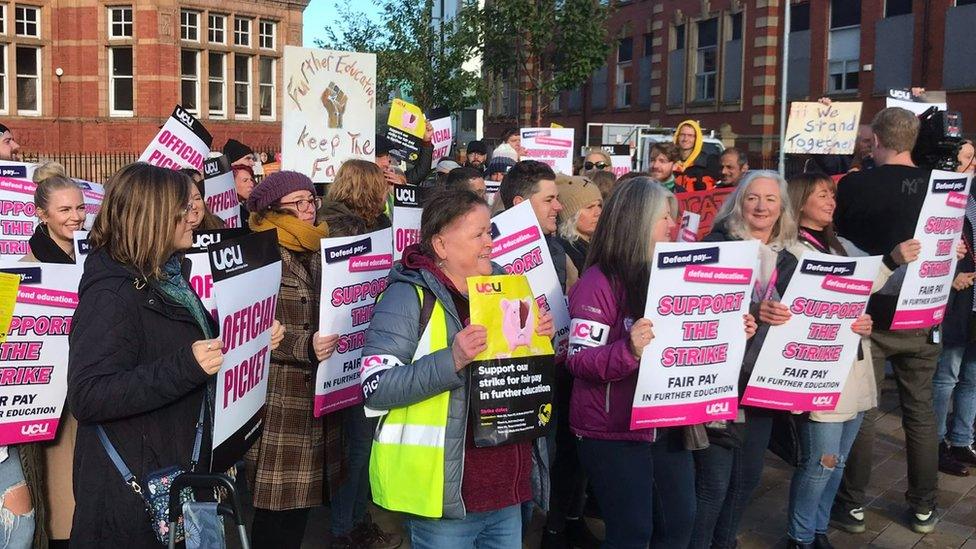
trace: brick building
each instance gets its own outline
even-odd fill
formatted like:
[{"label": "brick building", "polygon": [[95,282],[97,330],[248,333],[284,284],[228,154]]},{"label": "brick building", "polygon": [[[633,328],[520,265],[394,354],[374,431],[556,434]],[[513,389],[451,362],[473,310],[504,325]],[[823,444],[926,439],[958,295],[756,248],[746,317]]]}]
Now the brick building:
[{"label": "brick building", "polygon": [[[746,147],[754,162],[775,165],[769,161],[778,147],[780,85],[784,0],[636,0],[616,2],[608,30],[615,46],[604,67],[597,70],[583,87],[560,94],[546,120],[577,129],[577,146],[585,143],[586,123],[646,124],[671,128],[686,118],[697,119],[726,143]],[[976,122],[976,0],[791,0],[788,90],[789,100],[813,100],[825,95],[836,100],[863,101],[862,119],[869,120],[883,105],[887,89],[915,86],[947,91],[950,108],[962,112],[965,132],[973,135]],[[494,137],[520,120],[525,126],[527,107],[510,88],[487,107],[486,135]],[[599,128],[592,128],[590,141],[600,143]]]},{"label": "brick building", "polygon": [[0,120],[14,130],[25,151],[43,154],[71,152],[140,152],[178,102],[196,114],[213,134],[215,148],[234,136],[258,149],[280,149],[283,46],[302,44],[302,13],[309,0],[281,0],[225,2],[214,0],[35,0],[30,2],[0,0]]}]

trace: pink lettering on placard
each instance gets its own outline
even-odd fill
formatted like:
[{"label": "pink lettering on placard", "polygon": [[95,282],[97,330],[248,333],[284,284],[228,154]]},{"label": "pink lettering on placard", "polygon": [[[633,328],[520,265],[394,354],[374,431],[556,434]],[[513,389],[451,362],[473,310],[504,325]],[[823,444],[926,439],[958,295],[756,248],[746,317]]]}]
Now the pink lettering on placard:
[{"label": "pink lettering on placard", "polygon": [[269,348],[265,346],[252,356],[244,360],[239,364],[229,369],[224,372],[222,405],[225,408],[247,395],[252,390],[259,385],[263,379],[266,370]]},{"label": "pink lettering on placard", "polygon": [[22,421],[12,422],[0,424],[0,443],[5,445],[54,439],[59,423],[59,418],[41,419],[39,418]]},{"label": "pink lettering on placard", "polygon": [[707,283],[738,284],[750,284],[752,281],[752,269],[740,268],[730,268],[692,265],[685,267],[684,276],[684,280],[688,282]]},{"label": "pink lettering on placard", "polygon": [[961,193],[955,192],[950,192],[947,196],[946,201],[946,205],[960,209],[964,209],[966,205],[967,199],[967,195]]},{"label": "pink lettering on placard", "polygon": [[355,257],[349,260],[348,267],[349,272],[365,272],[377,270],[388,270],[392,267],[393,261],[392,254],[381,254]]},{"label": "pink lettering on placard", "polygon": [[331,299],[331,303],[333,307],[352,304],[370,298],[375,300],[386,288],[388,279],[384,276],[372,280],[335,288],[332,293]]},{"label": "pink lettering on placard", "polygon": [[572,148],[573,144],[573,140],[561,139],[553,137],[542,136],[538,136],[535,138],[535,142],[541,145],[544,145],[560,147]]},{"label": "pink lettering on placard", "polygon": [[44,315],[35,316],[29,315],[17,315],[12,317],[8,333],[12,335],[22,336],[33,335],[43,336],[52,335],[69,335],[72,321],[72,316]]},{"label": "pink lettering on placard", "polygon": [[36,185],[30,181],[8,178],[4,177],[0,177],[0,190],[16,192],[33,196],[36,189]]},{"label": "pink lettering on placard", "polygon": [[78,301],[78,297],[77,293],[57,290],[33,287],[26,288],[21,286],[18,291],[17,302],[21,303],[54,307],[59,307],[73,309],[77,307]]},{"label": "pink lettering on placard", "polygon": [[223,352],[226,353],[256,338],[260,335],[272,329],[275,318],[277,299],[277,294],[256,302],[230,314],[223,316],[221,334],[223,345]]},{"label": "pink lettering on placard", "polygon": [[859,295],[870,295],[873,284],[872,281],[842,277],[834,275],[828,275],[823,278],[822,288],[838,292]]},{"label": "pink lettering on placard", "polygon": [[538,226],[532,226],[510,235],[495,239],[493,243],[492,255],[492,259],[509,252],[515,248],[527,245],[541,238],[540,232]]}]

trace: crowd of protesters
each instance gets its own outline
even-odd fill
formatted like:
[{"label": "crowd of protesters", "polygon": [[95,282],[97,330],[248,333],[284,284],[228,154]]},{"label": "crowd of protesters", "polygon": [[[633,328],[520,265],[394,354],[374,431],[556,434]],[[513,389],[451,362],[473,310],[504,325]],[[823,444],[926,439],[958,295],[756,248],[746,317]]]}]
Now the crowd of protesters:
[{"label": "crowd of protesters", "polygon": [[[534,513],[544,512],[542,548],[733,548],[746,507],[759,483],[776,422],[787,421],[797,429],[785,535],[791,547],[829,549],[828,527],[863,533],[880,386],[888,363],[902,408],[908,472],[906,522],[916,533],[932,532],[937,521],[938,471],[965,477],[975,465],[976,363],[973,242],[976,238],[976,200],[969,196],[956,276],[942,326],[921,330],[889,330],[903,271],[921,252],[913,236],[930,172],[911,161],[920,122],[910,111],[887,107],[861,128],[855,157],[844,161],[845,175],[823,173],[816,161],[788,179],[774,171],[751,169],[744,149],[728,147],[718,155],[704,153],[702,130],[694,120],[680,123],[671,141],[651,145],[645,170],[614,178],[606,151],[587,150],[577,174],[557,174],[545,163],[524,159],[518,131],[506,132],[493,150],[483,141],[468,142],[460,158],[433,159],[430,139],[422,141],[417,161],[404,172],[392,158],[393,143],[377,135],[375,161],[346,160],[322,197],[306,175],[285,170],[255,180],[251,149],[232,139],[222,149],[232,167],[244,228],[275,233],[282,266],[262,434],[235,471],[254,511],[249,533],[255,547],[301,548],[312,508],[330,506],[329,548],[398,548],[405,536],[379,528],[369,511],[370,503],[403,516],[404,534],[415,548],[519,548]],[[192,169],[173,171],[135,162],[110,177],[92,232],[70,336],[67,403],[56,440],[0,447],[0,546],[15,547],[155,547],[158,543],[134,486],[120,480],[114,458],[120,456],[136,480],[167,466],[208,467],[214,379],[223,361],[218,326],[187,283],[184,253],[191,247],[193,230],[221,229],[224,223],[205,207],[203,175]],[[759,241],[753,308],[742,319],[747,345],[740,372],[740,396],[770,328],[790,321],[790,311],[779,301],[803,252],[884,257],[868,309],[850,328],[863,339],[835,410],[797,414],[743,406],[737,419],[671,428],[631,430],[630,419],[641,355],[656,333],[644,314],[654,245],[674,238],[681,193],[730,189],[704,241]],[[555,425],[548,439],[484,448],[473,445],[468,364],[487,346],[487,329],[471,323],[466,278],[504,272],[492,259],[491,215],[528,201],[546,241],[574,323],[599,323],[608,333],[598,346],[575,349],[553,365]],[[320,239],[360,235],[391,226],[391,189],[396,183],[434,187],[422,211],[419,241],[395,264],[367,331],[362,355],[384,357],[363,403],[316,419],[313,412],[315,368],[336,350],[338,335],[318,332],[321,279]],[[83,192],[59,164],[45,163],[35,169],[37,225],[25,262],[75,264],[74,232],[83,228],[86,216]],[[19,145],[10,129],[0,126],[0,160],[17,160]],[[974,173],[974,145],[966,141],[958,150],[958,172]],[[553,320],[543,313],[536,333],[553,338]],[[603,540],[588,528],[587,515],[604,520]]]}]

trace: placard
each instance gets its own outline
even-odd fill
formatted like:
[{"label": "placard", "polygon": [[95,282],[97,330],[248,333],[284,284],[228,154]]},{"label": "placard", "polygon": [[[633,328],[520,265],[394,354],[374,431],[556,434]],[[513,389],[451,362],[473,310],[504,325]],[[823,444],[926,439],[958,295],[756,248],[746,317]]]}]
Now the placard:
[{"label": "placard", "polygon": [[746,346],[746,339],[743,316],[749,312],[755,271],[758,261],[758,240],[710,243],[656,243],[649,281],[645,317],[652,321],[654,338],[643,350],[634,398],[630,429],[640,429],[688,425],[735,418],[738,410],[738,378]]},{"label": "placard", "polygon": [[946,92],[933,90],[925,92],[917,96],[912,93],[910,89],[900,89],[890,88],[888,92],[886,100],[886,107],[898,107],[906,109],[917,115],[920,115],[930,108],[935,107],[941,111],[947,110],[947,99]]},{"label": "placard", "polygon": [[275,231],[263,231],[209,245],[206,253],[209,258],[214,289],[214,297],[218,314],[224,361],[216,377],[211,472],[224,472],[239,461],[262,432],[267,389],[267,378],[271,355],[270,344],[281,281],[282,266]]},{"label": "placard", "polygon": [[245,235],[247,231],[243,229],[218,229],[216,230],[197,230],[193,232],[193,243],[191,249],[186,252],[185,257],[190,264],[189,277],[189,285],[200,299],[205,309],[212,315],[215,320],[219,320],[214,294],[213,280],[209,258],[206,252],[209,245]]},{"label": "placard", "polygon": [[699,240],[711,232],[713,222],[725,201],[735,190],[734,186],[729,188],[717,188],[705,191],[694,191],[674,194],[678,203],[679,215],[683,215],[684,212],[688,211],[698,214],[700,218],[697,232]]},{"label": "placard", "polygon": [[852,324],[865,312],[881,263],[881,256],[846,257],[806,251],[800,259],[781,302],[788,307],[792,316],[786,324],[769,327],[741,402],[744,405],[800,412],[832,410],[836,407],[863,338],[851,330]]},{"label": "placard", "polygon": [[212,143],[212,137],[200,121],[178,104],[169,118],[147,147],[140,157],[139,161],[165,168],[176,170],[186,167],[190,167],[202,173],[204,161],[209,154]]},{"label": "placard", "polygon": [[415,162],[418,158],[422,140],[426,130],[426,119],[421,109],[417,106],[396,97],[392,102],[388,119],[386,137],[396,146],[390,151],[390,155],[401,160]]},{"label": "placard", "polygon": [[204,176],[204,200],[210,212],[223,220],[226,228],[242,228],[240,201],[237,194],[234,176],[229,160],[222,154],[218,157],[207,159],[204,164],[203,172]]},{"label": "placard", "polygon": [[339,340],[332,357],[319,363],[316,377],[314,413],[317,417],[363,402],[363,394],[360,386],[361,352],[376,300],[386,287],[388,275],[393,264],[391,229],[387,228],[362,235],[321,239],[322,283],[319,328],[319,334],[339,334]]},{"label": "placard", "polygon": [[394,199],[392,212],[393,216],[392,222],[393,256],[395,262],[400,260],[406,247],[419,242],[422,213],[422,207],[429,189],[410,185],[394,185]]},{"label": "placard", "polygon": [[683,242],[695,242],[699,240],[698,236],[698,232],[701,220],[701,215],[690,211],[684,211],[681,218],[681,222],[678,228],[677,237],[676,241]]},{"label": "placard", "polygon": [[83,270],[79,265],[24,263],[7,260],[0,263],[0,271],[19,276],[20,282],[7,339],[0,346],[0,360],[4,361],[0,369],[0,445],[15,444],[55,439],[67,392],[68,341],[73,315],[78,303],[77,290]]},{"label": "placard", "polygon": [[367,53],[347,52],[284,46],[283,79],[285,87],[282,127],[282,145],[281,170],[293,170],[307,175],[316,183],[331,183],[340,165],[350,157],[373,161],[375,157],[376,79],[376,55]]},{"label": "placard", "polygon": [[548,246],[531,205],[527,200],[496,215],[492,220],[491,228],[493,241],[492,260],[502,266],[507,274],[524,274],[541,309],[552,313],[555,329],[555,341],[554,345],[557,361],[565,357],[568,349],[570,320],[567,302],[560,285]]},{"label": "placard", "polygon": [[956,245],[960,241],[963,228],[963,220],[971,182],[971,176],[952,172],[933,170],[929,179],[927,194],[921,209],[913,238],[921,242],[921,250],[918,259],[908,264],[904,279],[900,290],[891,328],[895,330],[928,328],[942,322],[956,267]]},{"label": "placard", "polygon": [[432,157],[435,162],[441,158],[450,156],[452,141],[453,143],[453,131],[452,120],[449,116],[429,121],[433,131],[432,140],[433,152]]},{"label": "placard", "polygon": [[554,171],[568,175],[573,175],[573,148],[575,130],[571,128],[521,128],[520,132],[523,151],[520,156],[520,160],[534,160],[542,162],[552,167]]},{"label": "placard", "polygon": [[474,444],[478,447],[495,446],[538,438],[548,432],[553,412],[553,348],[549,339],[536,334],[540,310],[524,275],[470,276],[467,280],[471,323],[485,327],[488,333],[487,346],[468,366],[471,382],[469,393]]},{"label": "placard", "polygon": [[37,165],[36,163],[29,163],[7,160],[0,160],[0,177],[29,180],[33,181],[33,175]]},{"label": "placard", "polygon": [[610,155],[611,160],[612,172],[615,178],[619,178],[624,175],[633,171],[632,164],[632,159],[630,155]]},{"label": "placard", "polygon": [[841,155],[853,154],[857,139],[862,102],[831,102],[828,106],[818,102],[791,102],[786,132],[785,154],[808,154]]}]

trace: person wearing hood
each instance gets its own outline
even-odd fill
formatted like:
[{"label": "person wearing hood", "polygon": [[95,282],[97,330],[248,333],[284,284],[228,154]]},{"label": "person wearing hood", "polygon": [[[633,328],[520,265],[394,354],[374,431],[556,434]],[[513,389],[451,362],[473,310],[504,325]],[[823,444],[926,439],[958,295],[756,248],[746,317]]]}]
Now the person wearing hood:
[{"label": "person wearing hood", "polygon": [[689,191],[697,191],[710,190],[721,177],[721,167],[717,157],[703,151],[703,136],[699,124],[693,120],[685,120],[679,124],[674,136],[674,142],[679,149],[680,157],[675,169],[677,183]]},{"label": "person wearing hood", "polygon": [[234,139],[229,139],[225,144],[222,150],[223,155],[227,157],[232,166],[246,166],[253,169],[255,162],[253,156],[253,150],[248,146]]},{"label": "person wearing hood", "polygon": [[[520,505],[532,497],[530,485],[532,442],[521,442],[481,448],[475,446],[469,417],[470,363],[487,345],[487,328],[470,322],[467,277],[505,273],[500,267],[490,261],[492,242],[488,204],[468,190],[446,189],[432,195],[422,213],[420,242],[406,248],[402,261],[394,265],[384,295],[376,304],[363,349],[361,380],[366,408],[384,413],[374,438],[369,473],[374,502],[385,509],[405,513],[412,546],[419,549],[457,547],[521,547],[522,531]],[[552,316],[542,313],[535,331],[546,338],[554,335]]]},{"label": "person wearing hood", "polygon": [[306,175],[291,171],[280,171],[265,178],[249,197],[250,226],[253,231],[275,231],[281,256],[282,278],[275,316],[286,327],[286,335],[280,347],[271,354],[263,431],[246,456],[253,494],[255,512],[251,530],[254,547],[275,547],[297,549],[301,546],[310,508],[324,504],[324,498],[335,494],[342,470],[341,423],[337,416],[330,414],[321,419],[314,418],[313,399],[316,367],[333,354],[338,341],[338,334],[320,334],[317,329],[321,289],[321,239],[329,235],[328,226],[316,220],[320,200],[316,197],[312,182]]},{"label": "person wearing hood", "polygon": [[[212,381],[223,361],[219,328],[186,281],[181,253],[192,246],[191,222],[196,214],[189,203],[192,182],[179,172],[139,162],[127,165],[109,179],[103,204],[88,238],[93,249],[86,260],[70,334],[67,379],[67,405],[78,422],[73,475],[74,493],[80,504],[75,507],[71,535],[71,547],[108,547],[147,548],[159,546],[142,495],[149,487],[139,486],[141,492],[126,482],[109,456],[110,443],[139,483],[150,473],[177,466],[185,470],[208,471],[211,448],[212,403],[207,406],[207,395],[213,392]],[[198,463],[191,463],[201,415],[204,427]],[[277,324],[272,335],[272,348],[282,340],[281,328]],[[109,443],[98,440],[102,428]]]},{"label": "person wearing hood", "polygon": [[687,190],[684,186],[676,183],[674,171],[680,159],[679,150],[674,144],[661,142],[653,144],[650,148],[648,157],[650,161],[649,172],[651,177],[658,181],[664,188],[673,193],[683,193]]},{"label": "person wearing hood", "polygon": [[[702,240],[708,242],[758,240],[760,244],[757,276],[752,299],[752,314],[760,320],[757,333],[747,344],[739,379],[740,396],[747,384],[769,326],[785,322],[785,317],[777,303],[785,292],[798,261],[790,251],[797,239],[797,226],[789,201],[786,181],[775,171],[757,170],[748,173],[724,203],[717,216],[712,231]],[[706,423],[709,447],[695,451],[697,507],[694,530],[690,547],[696,549],[735,547],[739,522],[761,477],[765,452],[771,437],[774,414],[783,413],[760,408],[742,406],[737,420]]]},{"label": "person wearing hood", "polygon": [[468,143],[465,154],[466,158],[464,166],[476,169],[484,177],[487,166],[487,154],[488,152],[486,144],[481,140],[474,140]]}]

